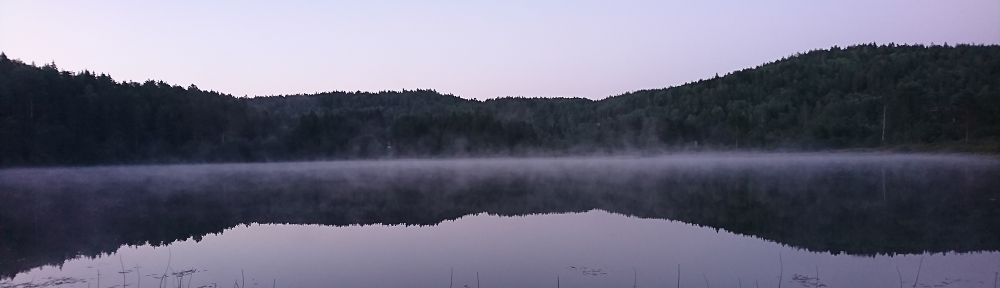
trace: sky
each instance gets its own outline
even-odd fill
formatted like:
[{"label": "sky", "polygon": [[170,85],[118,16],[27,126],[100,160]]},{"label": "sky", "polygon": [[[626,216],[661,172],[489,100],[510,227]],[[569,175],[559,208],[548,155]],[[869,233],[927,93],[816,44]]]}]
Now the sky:
[{"label": "sky", "polygon": [[327,91],[366,91],[432,89],[466,98],[485,99],[505,96],[602,98],[636,90],[670,87],[774,61],[799,52],[865,43],[930,44],[1000,44],[1000,0],[856,0],[822,1],[778,0],[742,1],[731,0],[587,1],[506,0],[502,1],[403,1],[16,1],[0,0],[0,50],[9,57],[39,64],[54,62],[61,70],[105,72],[118,80],[143,81],[150,79],[242,96],[312,93]]}]

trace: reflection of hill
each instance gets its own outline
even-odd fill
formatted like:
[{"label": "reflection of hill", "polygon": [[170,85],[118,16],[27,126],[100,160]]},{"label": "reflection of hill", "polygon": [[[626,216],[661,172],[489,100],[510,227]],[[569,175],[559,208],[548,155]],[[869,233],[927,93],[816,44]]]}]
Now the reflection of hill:
[{"label": "reflection of hill", "polygon": [[382,224],[430,225],[474,213],[486,212],[504,215],[580,212],[596,208],[639,217],[677,220],[757,237],[814,251],[855,254],[1000,251],[1000,185],[1000,166],[993,162],[903,157],[886,162],[862,158],[828,162],[817,157],[800,157],[789,160],[758,159],[693,161],[656,159],[444,161],[362,162],[245,165],[96,168],[76,170],[0,170],[0,276],[9,277],[21,271],[46,264],[57,264],[79,255],[92,256],[115,251],[120,245],[161,244],[222,231],[244,223],[280,223],[333,225]]}]

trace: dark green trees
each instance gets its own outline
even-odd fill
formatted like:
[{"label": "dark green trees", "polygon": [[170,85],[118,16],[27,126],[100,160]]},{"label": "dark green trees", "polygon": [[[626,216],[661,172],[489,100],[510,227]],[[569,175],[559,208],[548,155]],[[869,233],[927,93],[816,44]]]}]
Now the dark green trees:
[{"label": "dark green trees", "polygon": [[0,61],[0,139],[0,165],[37,165],[160,162],[203,160],[215,160],[229,144],[224,137],[254,139],[247,122],[253,117],[246,101],[211,91],[202,91],[193,86],[186,89],[161,82],[129,83],[116,82],[106,75],[96,75],[90,72],[72,73],[58,70],[54,65],[38,67],[3,57]]},{"label": "dark green trees", "polygon": [[[483,101],[469,100],[428,90],[368,92],[332,92],[308,95],[239,98],[191,86],[186,88],[159,82],[117,82],[104,74],[65,72],[50,64],[37,67],[0,55],[0,166],[170,162],[302,160],[395,157],[538,155],[691,149],[794,149],[805,150],[884,147],[975,142],[1000,147],[1000,46],[959,45],[955,46],[889,45],[865,45],[812,51],[756,67],[676,87],[631,92],[598,101],[584,99],[500,98]],[[981,151],[1000,150],[988,146]]]}]

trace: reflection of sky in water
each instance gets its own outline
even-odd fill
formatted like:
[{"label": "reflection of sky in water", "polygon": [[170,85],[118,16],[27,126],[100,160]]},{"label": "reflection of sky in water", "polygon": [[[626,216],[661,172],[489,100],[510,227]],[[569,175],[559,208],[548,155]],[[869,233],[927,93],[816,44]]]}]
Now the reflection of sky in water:
[{"label": "reflection of sky in water", "polygon": [[[101,274],[101,288],[122,284],[120,256],[127,270],[139,264],[142,275],[162,274],[168,261],[174,272],[193,268],[201,271],[183,280],[192,287],[215,283],[220,287],[231,287],[245,275],[248,287],[347,287],[448,287],[450,269],[454,269],[454,287],[477,287],[476,276],[478,271],[480,287],[555,287],[558,276],[561,287],[631,287],[635,276],[637,287],[676,287],[679,263],[682,287],[704,287],[706,279],[712,287],[756,287],[777,287],[780,255],[784,268],[784,287],[803,287],[793,280],[795,274],[814,278],[818,269],[820,281],[830,287],[898,287],[901,273],[905,287],[911,287],[921,261],[919,283],[929,285],[952,282],[948,287],[992,287],[995,272],[1000,270],[1000,253],[951,254],[863,257],[809,252],[758,239],[667,220],[631,218],[597,210],[586,213],[536,215],[521,217],[500,217],[481,214],[426,227],[380,226],[251,225],[232,228],[219,235],[207,235],[201,242],[183,241],[164,247],[123,247],[118,253],[93,260],[78,259],[66,262],[62,267],[43,267],[21,274],[8,283],[43,282],[46,277],[75,277],[88,279],[89,283],[78,283],[62,287],[94,287],[98,268]],[[143,276],[141,287],[156,287],[160,281],[150,276]],[[134,272],[125,276],[128,287],[136,287],[137,280]]]}]

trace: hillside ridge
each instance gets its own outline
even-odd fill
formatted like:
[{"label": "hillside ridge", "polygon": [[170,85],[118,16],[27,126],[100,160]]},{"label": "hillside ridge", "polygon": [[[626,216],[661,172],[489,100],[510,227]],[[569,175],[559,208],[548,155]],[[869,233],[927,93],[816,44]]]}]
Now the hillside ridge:
[{"label": "hillside ridge", "polygon": [[601,99],[500,97],[484,100],[472,100],[428,90],[365,92],[332,92],[247,98],[156,81],[118,82],[105,74],[61,72],[53,63],[36,67],[0,54],[0,166],[27,166],[202,162],[244,162],[413,157],[447,157],[565,155],[736,149],[813,151],[836,149],[895,149],[1000,152],[1000,45],[883,45],[867,44],[814,50],[718,76],[668,88],[639,90]]}]

